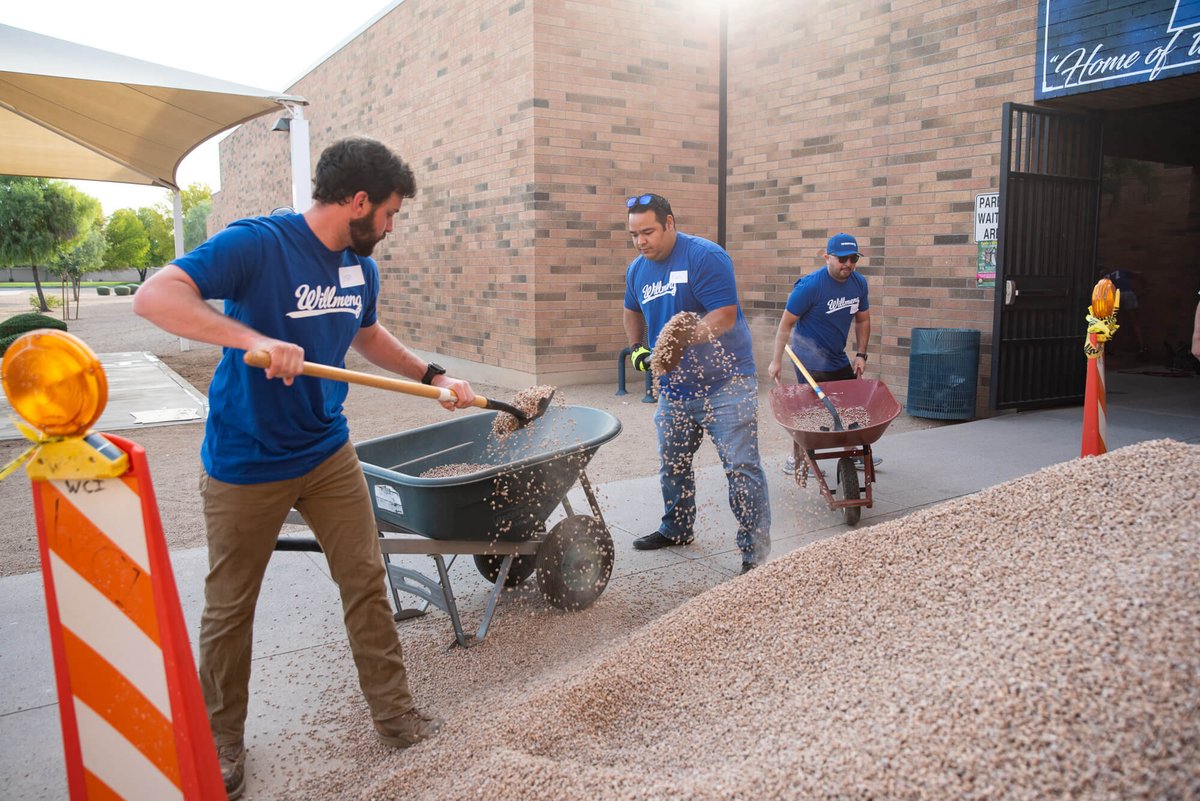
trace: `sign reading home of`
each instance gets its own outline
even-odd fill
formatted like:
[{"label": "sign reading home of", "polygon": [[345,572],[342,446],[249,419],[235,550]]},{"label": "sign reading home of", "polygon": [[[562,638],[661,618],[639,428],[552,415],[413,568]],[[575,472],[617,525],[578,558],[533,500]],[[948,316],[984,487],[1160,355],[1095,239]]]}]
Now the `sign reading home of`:
[{"label": "sign reading home of", "polygon": [[1151,81],[1200,72],[1200,0],[1039,0],[1039,15],[1036,100],[1044,99]]}]

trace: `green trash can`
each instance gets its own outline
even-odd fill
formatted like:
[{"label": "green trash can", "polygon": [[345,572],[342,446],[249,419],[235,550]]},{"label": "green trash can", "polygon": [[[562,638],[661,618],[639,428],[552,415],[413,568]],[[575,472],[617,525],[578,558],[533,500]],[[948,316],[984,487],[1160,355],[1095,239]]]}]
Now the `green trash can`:
[{"label": "green trash can", "polygon": [[907,413],[912,416],[936,419],[969,420],[975,415],[981,331],[969,329],[912,328],[907,401]]}]

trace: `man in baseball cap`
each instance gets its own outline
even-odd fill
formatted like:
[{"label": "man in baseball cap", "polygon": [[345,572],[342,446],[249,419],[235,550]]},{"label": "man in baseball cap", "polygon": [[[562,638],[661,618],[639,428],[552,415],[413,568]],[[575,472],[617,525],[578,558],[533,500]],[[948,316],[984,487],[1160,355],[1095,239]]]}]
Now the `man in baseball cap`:
[{"label": "man in baseball cap", "polygon": [[[825,267],[797,280],[789,297],[778,327],[768,373],[779,384],[784,347],[788,343],[817,383],[859,378],[865,370],[871,329],[867,280],[855,268],[862,257],[856,237],[846,233],[838,233],[828,239],[824,255]],[[854,326],[856,351],[852,362],[847,356],[846,348],[851,322]],[[790,456],[784,466],[785,474],[795,472],[794,458]],[[798,383],[805,382],[796,369]],[[879,464],[882,460],[875,456],[874,463]]]}]

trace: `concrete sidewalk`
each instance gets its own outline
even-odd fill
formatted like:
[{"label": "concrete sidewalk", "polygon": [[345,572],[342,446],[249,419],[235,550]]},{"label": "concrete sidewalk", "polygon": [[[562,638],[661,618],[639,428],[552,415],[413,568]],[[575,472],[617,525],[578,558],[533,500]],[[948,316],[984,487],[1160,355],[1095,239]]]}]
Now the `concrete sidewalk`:
[{"label": "concrete sidewalk", "polygon": [[[306,755],[340,733],[312,726],[305,718],[314,698],[353,682],[337,596],[320,554],[278,553],[268,572],[257,614],[252,703],[247,733],[250,752],[247,798],[304,797],[305,771],[315,776],[329,766]],[[885,460],[877,471],[873,508],[864,511],[859,528],[908,514],[919,508],[974,492],[1079,456],[1082,413],[1078,407],[1001,415],[978,421],[883,436],[874,451]],[[590,612],[564,616],[579,630],[604,619],[591,613],[609,604],[637,603],[648,587],[671,598],[650,605],[655,615],[736,575],[741,563],[733,542],[734,521],[727,507],[724,476],[718,467],[698,473],[700,516],[696,541],[691,547],[652,552],[633,551],[631,541],[653,529],[662,508],[656,476],[633,478],[595,488],[616,546],[616,564],[608,589]],[[0,579],[0,616],[6,629],[0,667],[6,686],[0,706],[0,780],[8,799],[64,798],[66,789],[56,695],[40,573]],[[1200,377],[1171,378],[1109,373],[1108,449],[1160,438],[1200,444]],[[803,490],[774,463],[767,464],[773,511],[773,558],[846,530],[839,513],[829,510],[812,480]],[[188,628],[195,647],[207,558],[202,548],[173,552],[172,559]],[[423,619],[399,624],[406,651],[426,639],[441,644],[435,647],[416,646],[426,659],[455,659],[462,651],[443,648],[454,638],[448,615],[435,609]],[[454,564],[451,575],[468,632],[476,628],[490,589],[467,557]],[[522,589],[515,599],[504,598],[495,616],[500,622],[517,602],[524,613],[541,602]],[[505,647],[498,625],[476,651]],[[427,557],[403,557],[426,573],[436,575]],[[578,486],[568,495],[577,512],[588,507]],[[447,699],[433,698],[430,707],[441,712],[451,705]],[[487,676],[481,687],[490,689],[499,678]],[[512,666],[516,672],[537,669],[526,664]],[[415,600],[402,595],[406,607]],[[290,774],[276,769],[289,764]]]}]

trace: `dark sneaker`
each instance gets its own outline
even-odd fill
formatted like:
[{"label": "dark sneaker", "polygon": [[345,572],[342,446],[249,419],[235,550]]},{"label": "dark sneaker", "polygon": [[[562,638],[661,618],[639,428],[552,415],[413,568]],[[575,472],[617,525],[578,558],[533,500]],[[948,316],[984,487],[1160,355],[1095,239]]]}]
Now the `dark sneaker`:
[{"label": "dark sneaker", "polygon": [[745,574],[758,567],[758,565],[754,563],[748,562],[743,561],[741,567],[741,574]]},{"label": "dark sneaker", "polygon": [[667,547],[684,546],[691,544],[695,537],[690,537],[682,541],[677,541],[669,539],[664,536],[659,532],[655,531],[648,535],[638,538],[633,541],[633,547],[638,550],[655,550]]},{"label": "dark sneaker", "polygon": [[395,748],[403,749],[433,737],[439,732],[443,724],[441,719],[424,714],[414,708],[405,714],[382,721],[373,721],[378,738],[385,744]]},{"label": "dark sneaker", "polygon": [[217,747],[217,754],[224,785],[229,801],[234,801],[243,795],[245,788],[245,749],[242,740],[238,742]]}]

